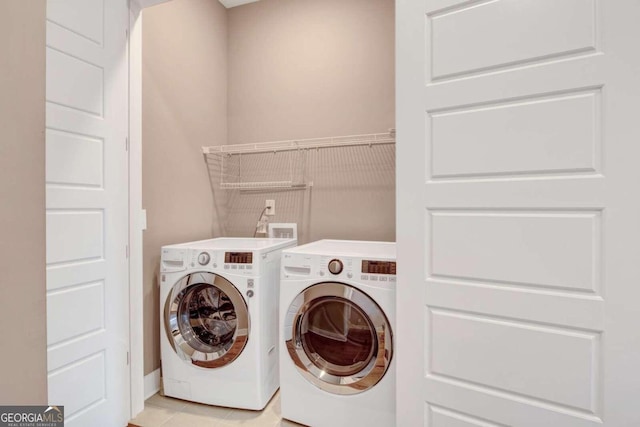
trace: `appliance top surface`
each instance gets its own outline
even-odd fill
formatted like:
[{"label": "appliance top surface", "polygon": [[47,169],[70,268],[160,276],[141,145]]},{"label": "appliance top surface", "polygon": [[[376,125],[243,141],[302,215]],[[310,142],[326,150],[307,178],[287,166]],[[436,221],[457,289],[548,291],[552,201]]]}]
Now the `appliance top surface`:
[{"label": "appliance top surface", "polygon": [[337,256],[369,257],[387,259],[396,259],[396,246],[395,242],[381,242],[359,241],[333,240],[321,240],[286,250],[287,253],[316,255]]},{"label": "appliance top surface", "polygon": [[270,238],[216,238],[207,240],[197,241],[165,246],[164,248],[177,248],[211,250],[247,251],[268,250],[273,250],[292,246],[296,243],[296,239]]}]

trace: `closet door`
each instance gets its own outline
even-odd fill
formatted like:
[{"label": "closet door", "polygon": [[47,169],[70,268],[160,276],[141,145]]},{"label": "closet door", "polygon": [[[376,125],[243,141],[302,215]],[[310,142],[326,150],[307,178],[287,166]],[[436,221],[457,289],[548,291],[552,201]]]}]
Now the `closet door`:
[{"label": "closet door", "polygon": [[128,13],[127,0],[47,0],[46,97],[47,261],[48,374],[49,404],[65,406],[66,426],[124,426],[129,418],[129,378],[128,355],[129,344],[128,265],[127,254],[128,232],[128,182],[126,140],[128,128],[128,71],[127,46]]},{"label": "closet door", "polygon": [[637,397],[640,393],[640,271],[637,246],[640,241],[640,166],[640,49],[640,3],[633,0],[501,0],[483,1],[437,0],[398,0],[398,264],[398,426],[552,426],[575,427],[640,425]]}]

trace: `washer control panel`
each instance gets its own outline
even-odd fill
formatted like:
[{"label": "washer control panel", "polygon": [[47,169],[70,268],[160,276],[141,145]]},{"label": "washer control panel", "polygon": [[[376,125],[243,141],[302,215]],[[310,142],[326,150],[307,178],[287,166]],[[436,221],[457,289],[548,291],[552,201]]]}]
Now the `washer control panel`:
[{"label": "washer control panel", "polygon": [[246,275],[253,275],[258,274],[258,269],[254,262],[256,258],[252,252],[233,252],[217,250],[209,250],[195,249],[190,251],[185,258],[188,260],[187,268],[201,268],[205,271],[209,271],[224,270],[230,273]]},{"label": "washer control panel", "polygon": [[372,282],[383,282],[396,283],[396,261],[387,261],[363,259],[361,263],[361,272],[360,276],[361,280],[364,280]]},{"label": "washer control panel", "polygon": [[396,261],[383,261],[367,260],[363,260],[362,265],[361,272],[364,274],[394,275],[396,275]]},{"label": "washer control panel", "polygon": [[224,257],[224,270],[232,270],[232,272],[237,273],[249,274],[253,270],[253,266],[254,256],[252,252],[225,252]]}]

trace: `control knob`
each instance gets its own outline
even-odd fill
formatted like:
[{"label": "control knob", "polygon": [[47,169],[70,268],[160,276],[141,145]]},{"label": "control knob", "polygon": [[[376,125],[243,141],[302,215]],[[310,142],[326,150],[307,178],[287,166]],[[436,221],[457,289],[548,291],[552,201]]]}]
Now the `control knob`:
[{"label": "control knob", "polygon": [[340,274],[343,270],[343,262],[337,259],[334,259],[330,261],[328,265],[328,269],[331,273],[335,275]]},{"label": "control knob", "polygon": [[198,255],[198,263],[203,266],[208,264],[210,260],[210,256],[208,253],[204,252],[203,252]]}]

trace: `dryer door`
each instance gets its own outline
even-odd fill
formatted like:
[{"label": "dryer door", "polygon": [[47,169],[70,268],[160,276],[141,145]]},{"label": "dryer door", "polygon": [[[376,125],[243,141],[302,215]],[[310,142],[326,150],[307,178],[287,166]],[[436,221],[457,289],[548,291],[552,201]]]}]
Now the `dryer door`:
[{"label": "dryer door", "polygon": [[392,332],[388,321],[382,309],[367,295],[354,287],[334,282],[326,282],[311,286],[298,295],[289,308],[285,321],[285,341],[290,356],[298,369],[306,379],[323,390],[337,394],[354,394],[362,392],[372,387],[382,379],[388,369],[392,356]]},{"label": "dryer door", "polygon": [[206,272],[188,274],[174,286],[165,303],[165,327],[169,341],[178,355],[186,361],[204,368],[217,368],[230,364],[241,354],[248,340],[249,328],[249,319],[247,306],[241,294],[233,284],[221,276]]}]

